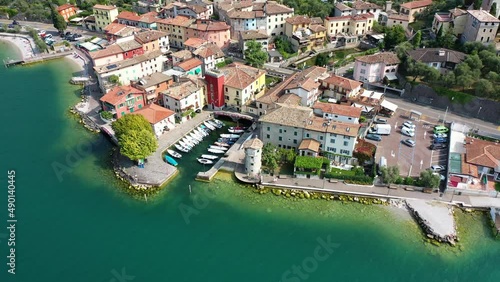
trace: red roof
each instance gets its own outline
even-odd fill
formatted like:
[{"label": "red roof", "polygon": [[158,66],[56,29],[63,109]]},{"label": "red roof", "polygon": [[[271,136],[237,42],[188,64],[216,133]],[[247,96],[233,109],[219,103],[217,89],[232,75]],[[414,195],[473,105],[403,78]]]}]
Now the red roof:
[{"label": "red roof", "polygon": [[129,11],[123,11],[116,17],[119,19],[127,20],[132,21],[138,21],[142,18],[137,14]]},{"label": "red roof", "polygon": [[429,6],[432,4],[432,0],[421,0],[419,1],[415,1],[404,3],[400,5],[403,8],[409,9],[413,9]]},{"label": "red roof", "polygon": [[469,137],[466,137],[466,162],[473,164],[496,169],[500,167],[500,144],[498,143],[483,140]]},{"label": "red roof", "polygon": [[196,58],[190,58],[178,64],[177,65],[177,66],[185,71],[188,71],[198,66],[202,65],[202,61]]},{"label": "red roof", "polygon": [[117,86],[112,89],[102,97],[101,96],[100,101],[106,102],[111,104],[113,105],[117,105],[124,102],[125,101],[128,94],[139,95],[141,95],[145,92],[141,90],[129,85],[130,86]]},{"label": "red roof", "polygon": [[327,78],[322,80],[325,83],[341,87],[349,91],[351,91],[356,88],[361,87],[362,83],[357,81],[342,77],[343,76],[332,75]]},{"label": "red roof", "polygon": [[75,9],[75,6],[74,6],[70,4],[67,3],[62,5],[57,7],[57,11],[60,12],[64,10],[72,8]]},{"label": "red roof", "polygon": [[145,106],[141,109],[134,112],[131,114],[139,114],[143,116],[149,123],[154,124],[155,124],[162,121],[167,118],[175,114],[174,112],[170,110],[155,104],[150,104]]},{"label": "red roof", "polygon": [[333,114],[338,115],[359,118],[361,114],[362,110],[362,108],[337,104],[329,103],[317,102],[313,105],[313,109],[318,109],[325,113]]}]

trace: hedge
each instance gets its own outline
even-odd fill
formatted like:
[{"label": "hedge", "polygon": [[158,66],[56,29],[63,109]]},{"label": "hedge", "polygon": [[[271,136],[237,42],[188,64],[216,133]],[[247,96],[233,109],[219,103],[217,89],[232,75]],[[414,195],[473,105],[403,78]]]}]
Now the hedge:
[{"label": "hedge", "polygon": [[334,173],[328,173],[324,175],[327,178],[332,178],[341,180],[345,180],[347,183],[362,184],[373,184],[373,178],[369,176],[365,175],[341,175]]},{"label": "hedge", "polygon": [[323,158],[319,157],[303,156],[297,156],[295,160],[295,164],[294,164],[296,168],[311,169],[317,169],[317,170],[321,169],[321,168],[323,164]]}]

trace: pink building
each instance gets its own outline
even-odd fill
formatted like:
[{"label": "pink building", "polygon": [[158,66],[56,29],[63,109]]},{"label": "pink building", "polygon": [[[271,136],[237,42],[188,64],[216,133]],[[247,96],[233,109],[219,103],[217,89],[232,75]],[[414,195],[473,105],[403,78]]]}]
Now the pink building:
[{"label": "pink building", "polygon": [[382,81],[386,76],[388,80],[393,80],[396,76],[398,65],[401,62],[395,53],[387,52],[383,52],[377,54],[365,56],[358,57],[355,59],[354,72],[354,79],[359,81],[366,82],[378,82]]},{"label": "pink building", "polygon": [[198,19],[193,23],[186,28],[186,38],[190,38],[194,37],[206,40],[215,43],[218,47],[222,47],[230,41],[230,26],[225,23],[226,22]]}]

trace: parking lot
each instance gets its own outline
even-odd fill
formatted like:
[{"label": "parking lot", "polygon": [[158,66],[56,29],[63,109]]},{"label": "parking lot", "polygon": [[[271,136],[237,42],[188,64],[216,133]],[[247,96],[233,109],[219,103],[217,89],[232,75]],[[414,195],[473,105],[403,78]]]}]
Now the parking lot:
[{"label": "parking lot", "polygon": [[[419,176],[421,171],[428,169],[431,165],[445,165],[447,157],[448,149],[431,150],[430,146],[432,142],[433,128],[435,124],[431,124],[425,121],[417,120],[410,120],[415,126],[415,135],[411,137],[401,134],[401,126],[405,121],[409,121],[409,112],[398,110],[391,118],[387,118],[387,123],[391,125],[391,131],[390,135],[382,135],[382,141],[365,140],[376,145],[377,149],[375,157],[376,163],[379,164],[381,157],[385,157],[387,161],[387,166],[391,166],[398,165],[399,167],[401,176]],[[411,147],[402,143],[406,139],[410,139],[415,141],[415,146]]]}]

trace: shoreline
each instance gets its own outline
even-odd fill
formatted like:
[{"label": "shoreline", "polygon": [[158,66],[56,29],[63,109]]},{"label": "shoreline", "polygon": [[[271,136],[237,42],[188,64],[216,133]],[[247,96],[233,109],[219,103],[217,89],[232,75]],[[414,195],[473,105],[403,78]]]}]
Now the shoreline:
[{"label": "shoreline", "polygon": [[34,53],[32,48],[31,43],[27,38],[23,36],[9,35],[2,33],[0,35],[0,40],[7,42],[14,47],[13,48],[13,49],[17,49],[17,53],[20,57],[21,60],[24,60],[28,58],[34,57]]}]

